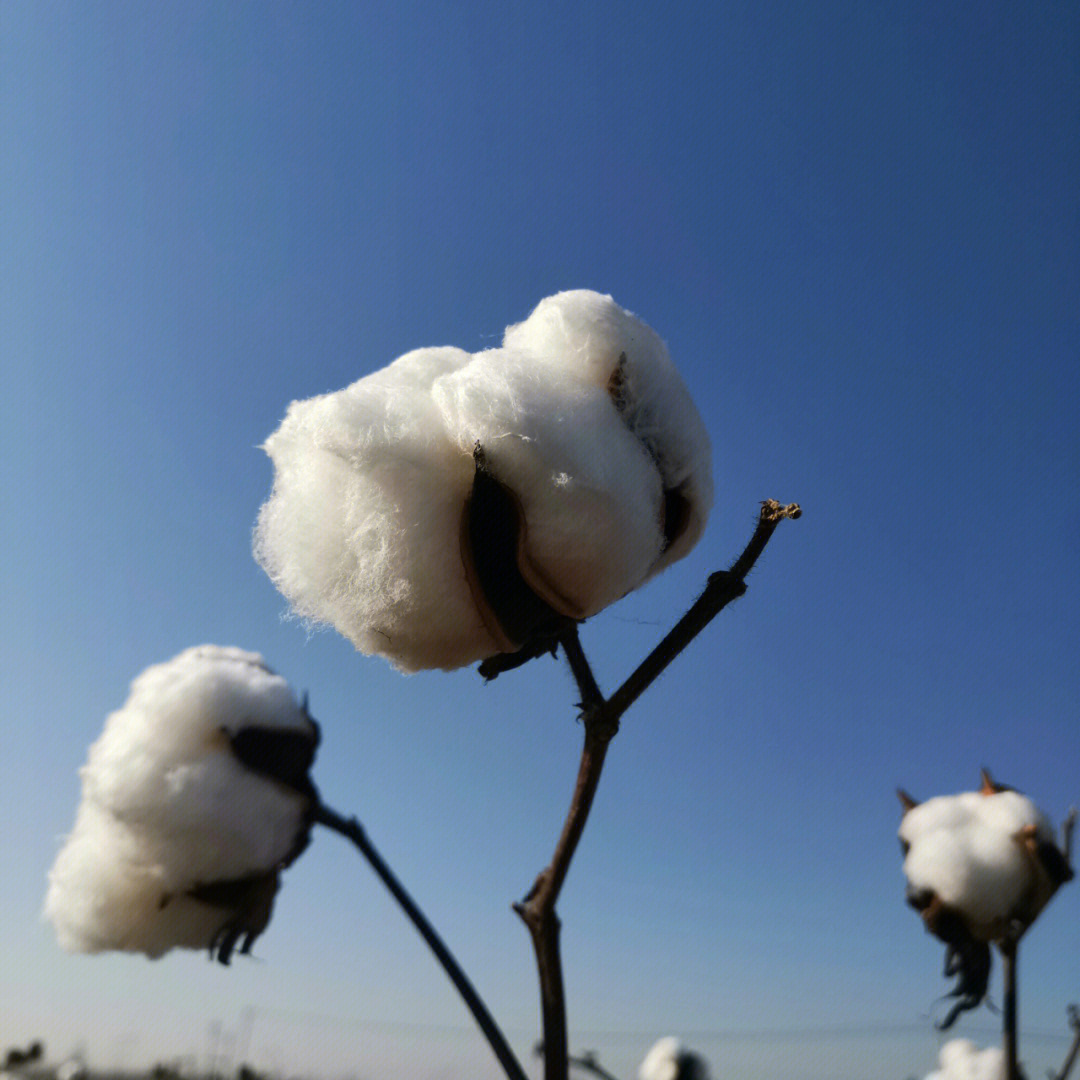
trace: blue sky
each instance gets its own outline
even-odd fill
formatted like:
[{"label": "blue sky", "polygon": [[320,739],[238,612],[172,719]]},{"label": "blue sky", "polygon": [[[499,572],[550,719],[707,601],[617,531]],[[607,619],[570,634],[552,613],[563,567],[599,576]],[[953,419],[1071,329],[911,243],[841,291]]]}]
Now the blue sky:
[{"label": "blue sky", "polygon": [[[584,626],[583,638],[603,686],[611,689],[748,537],[760,498],[801,501],[806,515],[775,536],[747,592],[625,719],[561,903],[572,1041],[627,1078],[656,1036],[682,1034],[725,1076],[847,1079],[925,1074],[941,1041],[931,1024],[942,953],[903,904],[894,786],[921,796],[971,787],[984,763],[1059,818],[1080,795],[1078,526],[1080,343],[1080,15],[1073,3],[587,4],[65,4],[0,1],[0,417],[7,738],[1,761],[0,1042],[42,1037],[57,1055],[80,1046],[99,1064],[204,1052],[214,1022],[259,1064],[296,1072],[451,1080],[499,1075],[459,1003],[371,875],[334,836],[321,836],[290,872],[256,961],[221,970],[199,956],[82,958],[61,954],[39,916],[46,871],[73,817],[84,751],[141,668],[204,640],[254,649],[310,697],[325,737],[315,776],[328,802],[358,816],[455,949],[523,1055],[537,1034],[538,1010],[528,937],[509,909],[548,858],[572,788],[580,735],[568,676],[546,660],[484,687],[474,671],[402,677],[329,631],[307,634],[250,556],[251,527],[272,475],[260,445],[294,399],[339,388],[419,345],[489,346],[550,292],[585,287],[609,292],[665,337],[713,436],[717,501],[706,537],[685,562]],[[1025,944],[1021,1010],[1032,1075],[1064,1056],[1064,1005],[1080,997],[1080,888],[1056,898]],[[959,1033],[990,1043],[998,1021],[986,1010],[961,1022]]]}]

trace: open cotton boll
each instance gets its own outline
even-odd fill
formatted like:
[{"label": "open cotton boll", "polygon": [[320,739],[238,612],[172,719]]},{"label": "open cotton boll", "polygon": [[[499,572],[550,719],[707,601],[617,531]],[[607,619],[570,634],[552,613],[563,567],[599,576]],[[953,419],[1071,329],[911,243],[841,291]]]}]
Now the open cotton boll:
[{"label": "open cotton boll", "polygon": [[74,827],[51,870],[45,909],[64,947],[77,951],[130,950],[156,957],[173,947],[210,947],[224,963],[241,937],[244,952],[268,921],[279,874],[306,846],[317,796],[309,775],[319,731],[284,679],[269,670],[259,655],[232,648],[200,645],[147,670],[134,681],[125,706],[110,715],[82,770],[82,800]]},{"label": "open cotton boll", "polygon": [[490,473],[515,494],[524,518],[518,565],[531,587],[561,614],[580,619],[597,612],[646,579],[662,553],[663,491],[659,474],[644,447],[621,422],[606,392],[573,380],[554,378],[531,355],[502,349],[479,354],[466,368],[437,381],[432,391],[463,453],[480,443]]},{"label": "open cotton boll", "polygon": [[75,826],[51,870],[44,913],[54,927],[61,947],[70,952],[136,951],[157,959],[173,948],[205,949],[210,945],[228,918],[221,908],[189,897],[168,883],[168,866],[159,862],[138,831],[131,830],[92,803],[84,803],[79,811]]},{"label": "open cotton boll", "polygon": [[944,1044],[939,1053],[939,1068],[926,1076],[925,1080],[1006,1080],[1005,1064],[1003,1051],[998,1046],[980,1050],[969,1039],[955,1039]]},{"label": "open cotton boll", "polygon": [[1018,918],[1028,921],[1038,913],[1029,914],[1025,904],[1035,888],[1035,869],[1028,849],[1019,839],[1029,827],[1040,841],[1053,845],[1053,828],[1030,800],[1016,791],[1004,790],[989,793],[973,792],[932,798],[907,811],[900,827],[900,839],[909,846],[903,867],[911,890],[932,894],[944,905],[961,914],[976,937],[989,941],[1003,935],[1011,919]]},{"label": "open cotton boll", "polygon": [[985,769],[980,791],[936,797],[919,804],[900,791],[905,810],[899,833],[904,853],[908,903],[919,912],[928,931],[947,944],[945,974],[958,980],[948,996],[956,1000],[938,1027],[943,1030],[951,1026],[960,1012],[976,1008],[985,999],[991,968],[991,943],[1010,948],[1034,921],[1059,886],[1074,876],[1064,852],[1057,847],[1050,824],[1029,799],[1010,788],[995,784]]},{"label": "open cotton boll", "polygon": [[415,350],[339,392],[294,403],[265,447],[275,466],[274,490],[259,514],[254,543],[255,556],[301,618],[332,624],[364,653],[384,655],[402,670],[449,669],[504,653],[534,655],[551,647],[563,623],[591,615],[639,585],[692,547],[702,531],[712,500],[709,441],[700,418],[660,339],[645,324],[601,294],[581,291],[550,297],[524,322],[508,329],[503,347],[470,354],[449,347]]},{"label": "open cotton boll", "polygon": [[551,382],[571,378],[607,395],[615,405],[621,422],[650,455],[659,474],[662,489],[669,494],[669,516],[679,515],[678,523],[668,522],[670,542],[651,570],[652,574],[687,554],[701,536],[712,502],[711,445],[704,423],[662,340],[648,325],[618,305],[611,297],[588,290],[571,290],[543,299],[526,320],[507,329],[502,347],[507,351],[525,353],[552,370]]},{"label": "open cotton boll", "polygon": [[433,379],[466,364],[470,355],[455,348],[417,349],[341,391],[292,404],[283,423],[264,445],[275,466],[274,490],[260,512],[255,534],[255,557],[301,617],[332,625],[364,653],[385,655],[401,669],[455,668],[500,651],[475,607],[464,570],[459,543],[462,516],[475,473],[471,453],[462,452],[450,438],[430,394]]},{"label": "open cotton boll", "polygon": [[648,1052],[639,1069],[638,1076],[640,1080],[709,1080],[708,1069],[703,1059],[697,1055],[684,1049],[678,1039],[669,1036],[659,1039]]}]

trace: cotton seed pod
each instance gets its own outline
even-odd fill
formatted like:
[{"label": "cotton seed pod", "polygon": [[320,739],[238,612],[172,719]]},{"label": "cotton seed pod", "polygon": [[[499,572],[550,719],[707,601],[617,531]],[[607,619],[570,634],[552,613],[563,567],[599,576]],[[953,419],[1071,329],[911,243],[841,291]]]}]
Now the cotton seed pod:
[{"label": "cotton seed pod", "polygon": [[659,1039],[648,1052],[640,1067],[638,1074],[639,1080],[709,1080],[709,1072],[706,1062],[698,1055],[685,1049],[676,1038],[669,1036]]},{"label": "cotton seed pod", "polygon": [[50,872],[45,911],[65,949],[78,952],[137,951],[157,958],[173,947],[208,948],[225,964],[238,944],[245,953],[269,920],[279,874],[306,846],[317,796],[309,776],[319,731],[282,678],[269,670],[258,655],[233,648],[200,645],[147,670],[134,681],[126,704],[110,716],[81,771],[82,798],[74,827]]},{"label": "cotton seed pod", "polygon": [[958,913],[978,940],[1001,940],[1015,921],[1025,928],[1033,922],[1059,886],[1073,876],[1056,844],[1052,825],[1025,795],[992,782],[988,776],[981,791],[932,798],[905,811],[899,833],[905,852],[904,870],[912,894],[931,894],[941,905]]},{"label": "cotton seed pod", "polygon": [[991,963],[990,944],[1019,936],[1032,924],[1056,890],[1073,876],[1046,817],[1022,794],[995,782],[984,772],[980,791],[937,797],[918,803],[901,791],[905,812],[899,829],[909,903],[920,913],[928,930],[947,944],[945,975],[959,977],[951,996],[960,999],[940,1026],[948,1028],[960,1011],[976,1007],[985,997]]},{"label": "cotton seed pod", "polygon": [[[508,328],[502,347],[471,354],[450,348],[418,350],[337,393],[292,404],[283,423],[264,446],[275,465],[274,489],[255,527],[255,556],[300,616],[335,626],[363,652],[384,655],[401,669],[450,668],[520,649],[564,620],[579,620],[597,612],[688,552],[703,531],[712,500],[709,441],[698,412],[657,334],[608,297],[582,290],[549,297],[524,322]],[[514,610],[520,595],[529,611],[523,617]]]}]

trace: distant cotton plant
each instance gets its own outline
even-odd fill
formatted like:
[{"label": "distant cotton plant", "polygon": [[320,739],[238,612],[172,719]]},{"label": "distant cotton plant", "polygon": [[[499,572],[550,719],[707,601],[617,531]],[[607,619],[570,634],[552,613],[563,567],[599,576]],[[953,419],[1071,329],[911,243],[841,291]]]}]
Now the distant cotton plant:
[{"label": "distant cotton plant", "polygon": [[703,1058],[685,1049],[677,1038],[669,1036],[659,1039],[648,1052],[638,1071],[638,1080],[709,1080],[708,1068]]},{"label": "distant cotton plant", "polygon": [[173,948],[206,948],[226,964],[237,946],[246,953],[267,924],[281,873],[308,843],[316,793],[309,776],[319,731],[284,679],[270,671],[260,656],[239,649],[206,645],[186,650],[168,662],[148,668],[133,683],[125,705],[110,715],[82,770],[82,799],[73,828],[50,871],[45,911],[65,949],[78,952],[133,951],[157,958]]},{"label": "distant cotton plant", "polygon": [[947,943],[946,975],[958,975],[958,985],[951,995],[960,999],[940,1026],[949,1027],[961,1010],[975,1008],[985,997],[991,965],[990,943],[1015,943],[1036,918],[1059,887],[1073,877],[1066,853],[1058,848],[1051,824],[1028,797],[995,782],[984,770],[981,790],[950,796],[940,796],[918,803],[901,791],[905,811],[899,834],[903,850],[908,902],[920,913],[928,930]]},{"label": "distant cotton plant", "polygon": [[534,646],[566,622],[590,616],[639,586],[692,548],[702,533],[712,503],[711,450],[703,422],[661,339],[641,320],[598,292],[573,291],[546,298],[524,322],[507,328],[501,347],[472,354],[452,347],[418,349],[338,392],[294,403],[265,447],[276,468],[272,494],[260,512],[253,542],[257,559],[300,617],[333,625],[363,653],[384,655],[403,671],[455,667]]},{"label": "distant cotton plant", "polygon": [[942,1047],[939,1053],[938,1069],[928,1074],[924,1080],[1005,1080],[1006,1075],[1003,1051],[999,1048],[993,1047],[979,1050],[969,1039],[956,1039],[948,1042]]}]

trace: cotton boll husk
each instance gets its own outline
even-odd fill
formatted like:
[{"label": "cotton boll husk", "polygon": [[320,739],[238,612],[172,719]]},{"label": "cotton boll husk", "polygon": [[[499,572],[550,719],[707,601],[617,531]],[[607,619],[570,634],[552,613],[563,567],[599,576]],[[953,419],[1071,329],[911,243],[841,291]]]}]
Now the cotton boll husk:
[{"label": "cotton boll husk", "polygon": [[901,839],[910,845],[904,864],[904,872],[913,889],[932,893],[962,915],[976,936],[989,940],[999,935],[1009,919],[1017,915],[1021,902],[1033,887],[1031,862],[1014,837],[1025,826],[1034,825],[1040,838],[1053,842],[1053,829],[1029,798],[1011,790],[992,794],[970,793],[932,798],[905,813],[900,830]]},{"label": "cotton boll husk", "polygon": [[301,617],[333,625],[363,653],[386,655],[399,669],[454,668],[500,651],[476,610],[465,574],[459,544],[461,521],[475,471],[470,451],[453,444],[431,396],[432,381],[467,364],[470,355],[453,347],[416,350],[339,392],[292,403],[282,424],[264,445],[276,468],[272,494],[260,512],[254,540],[256,558]]},{"label": "cotton boll husk", "polygon": [[620,375],[620,419],[653,458],[665,489],[679,490],[687,503],[688,516],[683,532],[652,567],[652,574],[687,554],[701,536],[712,503],[711,444],[704,423],[664,344],[654,330],[608,296],[588,290],[571,290],[543,299],[525,321],[508,328],[504,337],[504,350],[525,353],[553,369],[557,377],[576,379],[607,395],[621,357],[626,357]]},{"label": "cotton boll husk", "polygon": [[980,1050],[969,1039],[954,1039],[945,1044],[939,1052],[939,1069],[927,1075],[926,1080],[1004,1080],[1005,1074],[1004,1054],[1001,1048],[993,1047]]}]

